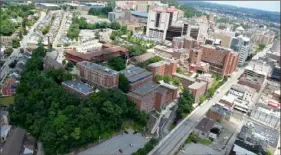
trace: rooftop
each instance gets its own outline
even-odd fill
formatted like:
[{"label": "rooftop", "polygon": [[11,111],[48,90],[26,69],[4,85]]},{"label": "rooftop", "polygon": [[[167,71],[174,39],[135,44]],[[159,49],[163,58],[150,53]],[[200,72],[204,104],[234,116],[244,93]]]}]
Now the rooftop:
[{"label": "rooftop", "polygon": [[171,63],[171,62],[165,60],[161,60],[161,61],[153,63],[148,65],[150,67],[157,67],[167,64],[167,65]]},{"label": "rooftop", "polygon": [[187,87],[190,89],[198,89],[202,87],[207,83],[202,81],[200,82],[196,82],[192,84],[189,86]]},{"label": "rooftop", "polygon": [[177,73],[173,73],[174,76],[184,79],[195,82],[195,78],[186,76],[186,75],[181,74]]},{"label": "rooftop", "polygon": [[212,129],[215,124],[215,120],[210,119],[206,118],[203,118],[195,128],[204,132],[208,132]]},{"label": "rooftop", "polygon": [[62,84],[68,87],[84,94],[85,95],[86,95],[90,94],[94,92],[92,88],[86,83],[84,83],[80,81],[63,81]]},{"label": "rooftop", "polygon": [[128,68],[124,70],[123,70],[119,72],[123,74],[128,78],[129,82],[133,83],[140,80],[153,75],[152,74],[152,73],[145,70],[145,69],[138,67],[130,67],[132,68]]},{"label": "rooftop", "polygon": [[146,12],[135,11],[131,11],[131,14],[137,16],[141,17],[146,18],[148,17],[148,13]]},{"label": "rooftop", "polygon": [[245,85],[237,84],[235,84],[231,86],[231,89],[233,89],[237,91],[245,93],[247,91],[251,91],[252,92],[256,90]]},{"label": "rooftop", "polygon": [[20,128],[16,128],[9,137],[4,145],[2,150],[1,155],[19,155],[21,153],[23,140],[24,140],[24,137],[26,133],[24,129]]},{"label": "rooftop", "polygon": [[111,69],[104,66],[99,65],[95,63],[92,63],[87,61],[84,61],[76,63],[78,64],[85,67],[86,68],[91,69],[89,70],[101,72],[109,75],[116,75],[119,73],[116,71]]},{"label": "rooftop", "polygon": [[148,82],[150,83],[147,83],[139,87],[135,90],[133,92],[137,94],[144,95],[155,89],[159,87],[160,85],[157,84],[153,82]]},{"label": "rooftop", "polygon": [[59,5],[51,3],[39,3],[40,5],[48,7],[59,7]]}]

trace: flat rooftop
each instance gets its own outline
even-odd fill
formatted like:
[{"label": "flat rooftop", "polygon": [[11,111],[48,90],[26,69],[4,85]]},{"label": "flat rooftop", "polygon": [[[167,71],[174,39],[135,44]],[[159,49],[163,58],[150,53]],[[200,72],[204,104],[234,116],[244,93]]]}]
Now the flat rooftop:
[{"label": "flat rooftop", "polygon": [[130,67],[132,68],[128,68],[124,70],[120,71],[120,73],[124,74],[126,76],[130,83],[133,83],[142,79],[146,78],[153,75],[152,74],[152,73],[145,70],[145,69],[138,67]]},{"label": "flat rooftop", "polygon": [[148,65],[150,67],[158,67],[166,64],[170,64],[170,62],[165,60],[161,60],[161,61],[153,63]]},{"label": "flat rooftop", "polygon": [[87,61],[84,61],[76,63],[78,64],[85,67],[86,68],[91,69],[89,70],[101,72],[109,75],[115,75],[120,74],[116,71],[111,69],[104,66],[99,65],[95,63],[92,63]]},{"label": "flat rooftop", "polygon": [[153,82],[148,82],[150,83],[147,83],[143,85],[135,90],[133,92],[137,94],[144,95],[155,89],[159,87],[160,85]]},{"label": "flat rooftop", "polygon": [[198,89],[202,87],[207,83],[202,81],[200,82],[196,82],[190,85],[188,88],[193,89]]},{"label": "flat rooftop", "polygon": [[94,92],[92,88],[86,83],[84,83],[80,81],[63,81],[62,84],[76,91],[83,93],[85,95],[86,95],[90,94]]},{"label": "flat rooftop", "polygon": [[186,76],[186,75],[181,74],[177,73],[173,73],[174,76],[184,79],[191,81],[195,81],[195,78]]}]

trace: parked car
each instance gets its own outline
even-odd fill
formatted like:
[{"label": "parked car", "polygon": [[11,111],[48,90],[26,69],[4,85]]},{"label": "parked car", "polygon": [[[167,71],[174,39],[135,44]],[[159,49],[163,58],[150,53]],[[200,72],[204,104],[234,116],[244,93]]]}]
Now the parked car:
[{"label": "parked car", "polygon": [[122,149],[117,150],[121,153],[123,153]]}]

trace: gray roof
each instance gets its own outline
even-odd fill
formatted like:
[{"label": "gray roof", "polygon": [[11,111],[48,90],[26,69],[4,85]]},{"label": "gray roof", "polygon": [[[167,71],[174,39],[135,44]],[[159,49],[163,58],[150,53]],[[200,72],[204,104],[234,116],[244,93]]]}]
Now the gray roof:
[{"label": "gray roof", "polygon": [[65,81],[63,82],[62,83],[62,84],[74,90],[84,94],[85,95],[87,95],[94,92],[92,88],[87,84],[80,81]]},{"label": "gray roof", "polygon": [[159,87],[160,85],[153,82],[148,82],[150,83],[147,83],[139,87],[135,90],[133,92],[137,94],[144,95],[155,89]]},{"label": "gray roof", "polygon": [[192,84],[189,86],[188,87],[188,88],[193,89],[198,89],[205,85],[207,83],[203,81],[199,82],[196,82]]},{"label": "gray roof", "polygon": [[146,78],[148,77],[152,77],[152,73],[147,71],[146,70],[139,67],[133,67],[120,71],[120,73],[124,74],[126,76],[130,83],[133,83]]},{"label": "gray roof", "polygon": [[210,131],[213,127],[215,124],[215,120],[210,119],[206,118],[203,118],[195,128],[202,131],[206,133]]},{"label": "gray roof", "polygon": [[2,155],[19,155],[21,152],[22,148],[22,144],[26,133],[24,129],[20,128],[16,128],[12,133],[12,134],[8,139],[3,147],[1,154]]},{"label": "gray roof", "polygon": [[58,68],[63,68],[63,65],[58,62],[54,59],[51,58],[47,56],[45,56],[44,59],[45,62],[47,62],[53,66],[53,67]]},{"label": "gray roof", "polygon": [[184,79],[195,82],[196,79],[192,77],[189,77],[185,75],[177,73],[173,73],[173,76],[177,76],[176,77]]},{"label": "gray roof", "polygon": [[108,75],[114,75],[118,74],[118,72],[109,68],[108,68],[104,66],[99,65],[95,63],[92,63],[87,61],[84,61],[76,63],[78,64],[85,67],[86,68],[87,68],[93,71],[96,71],[104,73]]},{"label": "gray roof", "polygon": [[222,106],[221,106],[217,104],[213,105],[210,109],[210,111],[214,112],[222,116],[227,115],[225,114],[230,114],[231,112]]}]

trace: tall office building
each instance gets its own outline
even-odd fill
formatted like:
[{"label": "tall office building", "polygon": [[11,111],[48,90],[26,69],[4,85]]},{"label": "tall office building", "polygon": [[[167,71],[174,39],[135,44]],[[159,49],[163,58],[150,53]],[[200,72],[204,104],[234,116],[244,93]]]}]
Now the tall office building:
[{"label": "tall office building", "polygon": [[251,47],[250,43],[250,39],[246,37],[244,37],[240,35],[241,36],[235,37],[232,38],[230,48],[234,50],[232,51],[239,53],[239,61],[238,65],[240,66],[244,65],[246,60],[250,53]]},{"label": "tall office building", "polygon": [[177,19],[182,17],[184,16],[184,12],[175,8],[174,6],[169,7],[168,4],[156,3],[154,3],[149,11],[147,23],[146,35],[150,37],[151,38],[155,38],[161,40],[165,40],[166,38],[167,31],[168,27],[174,23]]}]

